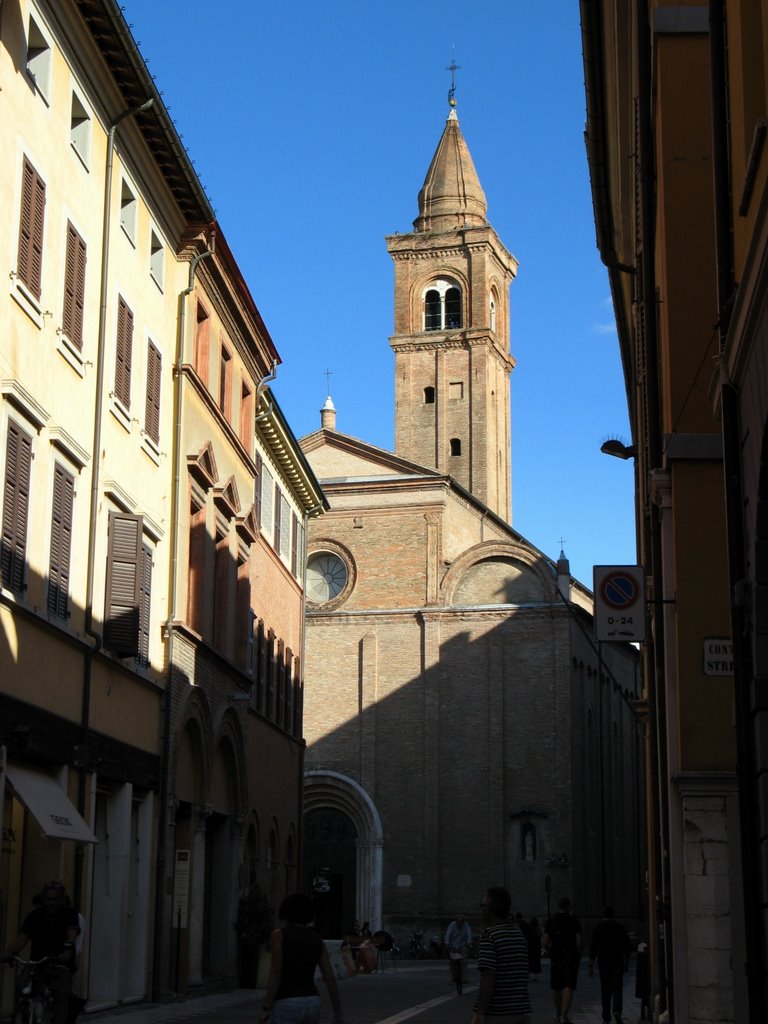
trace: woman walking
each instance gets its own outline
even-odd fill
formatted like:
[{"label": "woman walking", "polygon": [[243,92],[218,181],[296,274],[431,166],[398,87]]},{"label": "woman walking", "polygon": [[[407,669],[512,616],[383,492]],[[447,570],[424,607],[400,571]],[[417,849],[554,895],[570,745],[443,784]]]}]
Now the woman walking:
[{"label": "woman walking", "polygon": [[295,893],[283,899],[278,916],[285,924],[273,932],[271,941],[272,957],[266,996],[262,1009],[262,1020],[269,1020],[270,1024],[319,1024],[321,1013],[321,1000],[314,981],[315,970],[319,965],[328,989],[336,1024],[343,1024],[338,986],[326,947],[312,926],[314,911],[310,898],[303,893]]}]

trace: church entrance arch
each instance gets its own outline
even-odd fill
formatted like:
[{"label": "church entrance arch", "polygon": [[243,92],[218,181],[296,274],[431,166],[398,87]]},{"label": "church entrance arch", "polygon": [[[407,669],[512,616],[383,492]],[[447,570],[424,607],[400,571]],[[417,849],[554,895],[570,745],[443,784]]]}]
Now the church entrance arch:
[{"label": "church entrance arch", "polygon": [[[312,770],[304,776],[304,863],[305,881],[309,892],[314,886],[320,897],[331,896],[328,900],[321,899],[321,928],[327,938],[340,938],[353,919],[368,921],[374,929],[382,926],[382,890],[383,836],[379,813],[369,795],[359,783],[344,774],[332,771]],[[329,889],[324,893],[323,873],[314,869],[328,869],[328,874],[339,876],[335,890],[332,877],[328,879]],[[335,935],[328,931],[339,928]]]}]

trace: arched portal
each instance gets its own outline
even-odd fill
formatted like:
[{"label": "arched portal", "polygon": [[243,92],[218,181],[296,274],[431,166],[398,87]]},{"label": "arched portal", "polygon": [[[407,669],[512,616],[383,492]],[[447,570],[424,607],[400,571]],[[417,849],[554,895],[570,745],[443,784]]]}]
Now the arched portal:
[{"label": "arched portal", "polygon": [[[354,907],[350,917],[369,921],[374,929],[382,925],[382,891],[383,835],[380,816],[371,798],[359,783],[344,774],[332,771],[312,770],[305,775],[304,788],[304,813],[305,847],[303,860],[305,872],[311,872],[319,847],[312,850],[307,847],[307,825],[314,829],[312,840],[323,839],[324,830],[331,830],[325,838],[336,836],[336,842],[326,846],[327,851],[343,865],[346,848],[354,853],[354,880],[350,877],[352,870],[350,861],[345,869],[348,883],[354,893]],[[342,902],[341,913],[348,913],[353,904]],[[346,927],[349,922],[344,920],[341,928]]]}]

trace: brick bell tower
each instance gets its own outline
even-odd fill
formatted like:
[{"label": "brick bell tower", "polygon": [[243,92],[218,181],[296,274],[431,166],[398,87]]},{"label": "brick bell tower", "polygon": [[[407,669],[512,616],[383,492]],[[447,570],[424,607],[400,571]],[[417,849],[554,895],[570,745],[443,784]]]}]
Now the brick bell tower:
[{"label": "brick bell tower", "polygon": [[510,375],[515,363],[509,351],[509,288],[518,266],[486,219],[486,199],[460,128],[452,88],[449,94],[450,114],[418,197],[419,211],[412,233],[391,235],[385,239],[395,267],[395,333],[389,340],[395,354],[395,450],[400,456],[450,475],[509,523],[511,519]]}]

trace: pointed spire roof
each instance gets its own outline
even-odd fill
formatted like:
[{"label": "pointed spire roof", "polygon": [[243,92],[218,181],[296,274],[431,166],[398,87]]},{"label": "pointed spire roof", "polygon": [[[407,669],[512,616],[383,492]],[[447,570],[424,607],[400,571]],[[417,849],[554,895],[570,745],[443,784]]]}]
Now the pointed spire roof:
[{"label": "pointed spire roof", "polygon": [[485,225],[486,219],[487,201],[467,146],[460,129],[454,101],[451,96],[451,108],[444,131],[427,173],[423,186],[418,196],[419,216],[414,222],[415,231],[444,231],[475,225]]}]

